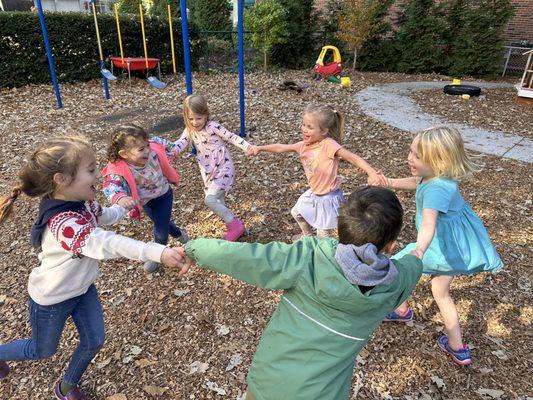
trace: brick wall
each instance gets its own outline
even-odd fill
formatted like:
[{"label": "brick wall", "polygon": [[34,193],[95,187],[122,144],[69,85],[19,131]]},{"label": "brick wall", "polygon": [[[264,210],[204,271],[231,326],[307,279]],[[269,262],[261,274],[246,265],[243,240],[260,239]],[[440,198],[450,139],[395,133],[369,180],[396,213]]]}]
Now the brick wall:
[{"label": "brick wall", "polygon": [[513,0],[512,3],[515,8],[515,14],[512,20],[509,23],[505,35],[509,43],[510,42],[520,40],[527,40],[533,43],[533,0]]},{"label": "brick wall", "polygon": [[[515,15],[509,23],[504,35],[506,38],[508,43],[519,40],[527,40],[533,42],[533,0],[511,0],[511,4],[515,9]],[[397,0],[391,8],[390,14],[390,18],[393,23],[397,20],[398,13],[401,9],[401,5],[405,3],[408,0]],[[323,8],[327,0],[315,0],[315,6],[319,9]]]}]

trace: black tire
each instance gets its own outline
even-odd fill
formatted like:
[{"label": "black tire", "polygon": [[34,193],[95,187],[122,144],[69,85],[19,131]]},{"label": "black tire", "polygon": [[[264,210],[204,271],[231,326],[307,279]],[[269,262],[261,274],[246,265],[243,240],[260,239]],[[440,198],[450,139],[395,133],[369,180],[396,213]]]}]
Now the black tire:
[{"label": "black tire", "polygon": [[478,86],[466,85],[446,85],[443,89],[444,93],[452,95],[458,95],[467,94],[471,96],[479,96],[481,93],[481,88],[477,87]]}]

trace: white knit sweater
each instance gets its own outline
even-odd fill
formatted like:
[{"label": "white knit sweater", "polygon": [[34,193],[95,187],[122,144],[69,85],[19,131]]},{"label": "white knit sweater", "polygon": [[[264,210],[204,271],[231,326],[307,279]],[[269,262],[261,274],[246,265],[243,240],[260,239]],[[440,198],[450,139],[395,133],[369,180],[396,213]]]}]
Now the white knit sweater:
[{"label": "white knit sweater", "polygon": [[84,294],[99,275],[99,260],[103,260],[121,257],[125,257],[134,260],[160,262],[161,255],[166,246],[155,243],[145,243],[99,228],[98,225],[111,225],[120,220],[128,210],[118,205],[103,209],[96,201],[85,202],[86,209],[78,212],[67,211],[56,214],[49,220],[42,239],[42,250],[39,254],[40,265],[32,270],[29,277],[28,290],[30,297],[37,303],[43,305],[52,305],[80,295]]}]

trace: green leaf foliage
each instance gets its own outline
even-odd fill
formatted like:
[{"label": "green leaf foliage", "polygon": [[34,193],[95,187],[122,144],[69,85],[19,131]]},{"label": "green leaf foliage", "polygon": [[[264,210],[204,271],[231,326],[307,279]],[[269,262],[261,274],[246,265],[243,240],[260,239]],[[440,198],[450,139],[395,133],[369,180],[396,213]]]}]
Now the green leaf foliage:
[{"label": "green leaf foliage", "polygon": [[280,4],[275,0],[264,0],[245,11],[245,26],[247,30],[252,32],[247,38],[250,42],[251,46],[264,54],[264,70],[267,66],[267,59],[275,45],[287,42],[287,29],[286,12]]},{"label": "green leaf foliage", "polygon": [[428,72],[432,71],[437,72],[442,72],[447,65],[447,61],[445,57],[445,36],[446,26],[444,16],[440,8],[436,6],[434,0],[409,0],[406,5],[405,10],[397,35],[397,45],[400,51],[400,58],[396,69],[401,72],[415,73]]},{"label": "green leaf foliage", "polygon": [[317,55],[317,47],[315,46],[317,34],[317,27],[316,14],[313,6],[315,1],[311,0],[278,0],[277,2],[286,10],[287,32],[287,42],[280,44],[275,44],[272,51],[272,62],[277,65],[290,68],[311,68],[314,64]]},{"label": "green leaf foliage", "polygon": [[231,29],[231,24],[229,4],[227,0],[189,0],[188,5],[190,9],[190,17],[200,30],[205,31],[225,31]]},{"label": "green leaf foliage", "polygon": [[471,75],[476,76],[492,75],[496,73],[505,42],[503,35],[504,30],[514,11],[509,0],[453,0],[448,3],[448,25],[450,34],[448,39],[450,50],[449,57],[450,63],[449,74],[455,76]]},{"label": "green leaf foliage", "polygon": [[[0,87],[11,87],[32,84],[50,83],[50,74],[39,22],[37,14],[23,12],[1,12],[0,17],[0,31],[2,35],[0,41]],[[89,14],[75,13],[47,13],[45,18],[58,78],[60,83],[90,80],[101,77],[99,70],[99,57],[93,16]],[[160,58],[163,72],[171,72],[171,57],[168,21],[164,19],[145,17],[145,25],[149,57]],[[120,22],[125,57],[143,57],[141,29],[138,17],[121,15]],[[116,26],[114,16],[110,14],[98,14],[98,20],[104,57],[120,55]],[[178,69],[183,70],[183,57],[181,40],[175,40],[176,59],[178,60]],[[195,28],[191,27],[192,58],[193,68],[197,62],[196,55],[199,54],[194,46],[195,40],[198,36]],[[173,20],[174,37],[180,37],[181,28],[179,20]]]}]

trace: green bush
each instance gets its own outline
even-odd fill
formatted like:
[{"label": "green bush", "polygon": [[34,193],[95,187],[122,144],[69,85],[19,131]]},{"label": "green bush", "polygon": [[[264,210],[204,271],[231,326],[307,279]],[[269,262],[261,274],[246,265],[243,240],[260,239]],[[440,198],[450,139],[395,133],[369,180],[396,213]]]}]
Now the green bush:
[{"label": "green bush", "polygon": [[252,32],[247,38],[253,48],[263,53],[263,69],[267,71],[267,60],[275,44],[284,44],[287,40],[286,34],[287,30],[286,12],[281,5],[274,0],[264,0],[245,11],[244,17],[246,28]]},{"label": "green bush", "polygon": [[[38,18],[36,14],[24,12],[1,12],[0,17],[0,31],[2,35],[0,41],[0,87],[10,87],[46,83],[50,83],[50,74]],[[98,63],[99,58],[93,16],[89,14],[73,13],[44,13],[59,82],[84,81],[100,77]],[[161,59],[162,72],[171,72],[171,57],[168,21],[157,18],[145,17],[145,26],[147,38],[148,56]],[[125,57],[140,57],[144,55],[142,44],[141,27],[137,16],[121,15],[120,22]],[[113,15],[99,14],[98,19],[104,57],[120,55],[115,20]],[[179,69],[183,70],[183,59],[180,21],[176,19],[173,23],[176,57]],[[195,68],[199,52],[196,48],[197,31],[194,26],[190,26],[192,62]]]},{"label": "green bush", "polygon": [[399,61],[397,65],[397,70],[401,72],[415,73],[428,72],[432,71],[437,72],[442,72],[448,64],[444,54],[445,42],[445,35],[446,27],[444,17],[439,6],[436,6],[434,0],[408,0],[405,8],[405,12],[400,22],[399,29],[397,35],[397,45],[401,52]]},{"label": "green bush", "polygon": [[475,76],[494,75],[499,67],[498,63],[500,59],[505,41],[503,34],[505,27],[513,14],[513,9],[509,0],[453,0],[448,3],[449,58],[450,62],[449,74],[455,76],[471,75]]},{"label": "green bush", "polygon": [[315,49],[313,37],[317,30],[315,14],[313,6],[314,0],[278,0],[278,2],[286,11],[287,32],[286,36],[287,40],[286,43],[273,45],[271,60],[273,64],[284,67],[293,68],[312,68],[317,55]]},{"label": "green bush", "polygon": [[222,31],[231,30],[230,8],[229,10],[228,0],[191,0],[187,3],[190,5],[190,19],[197,25],[200,30],[209,31]]}]

